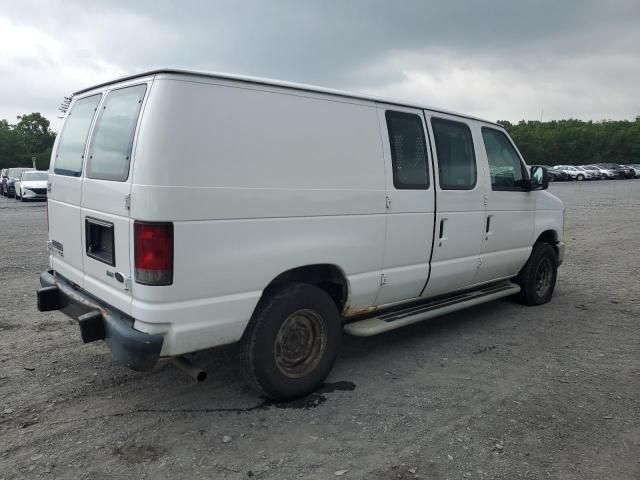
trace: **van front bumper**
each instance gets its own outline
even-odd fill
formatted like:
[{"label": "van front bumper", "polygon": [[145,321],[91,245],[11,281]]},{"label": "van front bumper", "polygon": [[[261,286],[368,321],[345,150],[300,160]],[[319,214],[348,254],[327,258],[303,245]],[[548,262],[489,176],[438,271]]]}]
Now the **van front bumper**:
[{"label": "van front bumper", "polygon": [[38,311],[45,311],[59,310],[79,322],[81,337],[84,343],[103,340],[107,343],[111,350],[114,360],[134,370],[143,371],[152,369],[159,358],[164,338],[162,335],[153,335],[141,332],[133,328],[134,320],[121,312],[103,303],[58,275],[54,275],[53,271],[45,271],[40,276],[40,281],[42,288],[37,291]]},{"label": "van front bumper", "polygon": [[563,263],[565,252],[565,243],[561,241],[559,243],[558,241],[556,245],[557,249],[557,253],[558,265],[560,265]]}]

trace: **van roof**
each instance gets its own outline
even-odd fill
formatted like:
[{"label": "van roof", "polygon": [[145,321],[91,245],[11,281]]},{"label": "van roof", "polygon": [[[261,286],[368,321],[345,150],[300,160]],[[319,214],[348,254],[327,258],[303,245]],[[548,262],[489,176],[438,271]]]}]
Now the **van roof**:
[{"label": "van roof", "polygon": [[364,94],[348,92],[317,86],[297,83],[265,78],[225,73],[168,68],[161,68],[124,76],[116,79],[91,86],[75,92],[74,96],[80,94],[102,87],[112,84],[147,76],[159,74],[173,74],[232,80],[243,82],[283,87],[298,90],[328,94],[342,97],[373,101],[407,107],[423,109],[479,121],[495,125],[502,128],[498,123],[474,116],[451,111],[402,100],[392,99]]}]

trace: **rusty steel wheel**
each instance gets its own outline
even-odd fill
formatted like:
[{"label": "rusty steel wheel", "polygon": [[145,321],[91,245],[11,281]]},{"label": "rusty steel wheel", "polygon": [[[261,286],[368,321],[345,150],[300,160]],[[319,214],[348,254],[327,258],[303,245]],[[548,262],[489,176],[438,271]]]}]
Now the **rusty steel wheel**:
[{"label": "rusty steel wheel", "polygon": [[553,267],[551,259],[545,256],[538,265],[537,270],[535,276],[535,288],[536,294],[540,297],[544,297],[551,286],[551,282],[553,277]]},{"label": "rusty steel wheel", "polygon": [[306,376],[315,369],[322,358],[326,349],[327,341],[327,333],[324,319],[314,311],[305,309],[293,313],[284,321],[279,330],[276,339],[274,351],[276,364],[281,373],[290,378],[300,378]]},{"label": "rusty steel wheel", "polygon": [[296,398],[312,392],[324,381],[336,359],[342,335],[342,320],[334,300],[322,289],[310,284],[295,283],[267,293],[266,297],[261,301],[253,315],[242,341],[242,359],[244,375],[250,385],[271,399],[284,400]]},{"label": "rusty steel wheel", "polygon": [[556,252],[553,246],[547,243],[536,243],[533,248],[530,258],[515,279],[516,283],[521,287],[521,291],[519,295],[521,301],[526,305],[539,305],[547,302],[551,299],[554,289],[556,281],[558,264]]}]

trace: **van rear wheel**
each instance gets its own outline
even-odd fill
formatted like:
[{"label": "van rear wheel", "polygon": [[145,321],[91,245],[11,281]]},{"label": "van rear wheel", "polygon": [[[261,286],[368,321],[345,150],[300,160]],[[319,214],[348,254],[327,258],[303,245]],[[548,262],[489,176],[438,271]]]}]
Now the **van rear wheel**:
[{"label": "van rear wheel", "polygon": [[516,283],[522,288],[519,297],[521,303],[531,306],[547,303],[552,297],[556,282],[558,262],[556,252],[553,246],[547,243],[536,243],[533,248],[532,252],[529,259],[516,278]]},{"label": "van rear wheel", "polygon": [[249,384],[269,398],[276,400],[288,400],[311,393],[322,383],[329,373],[336,359],[342,336],[342,324],[336,305],[329,295],[321,289],[309,284],[294,284],[278,291],[262,301],[254,313],[243,339],[242,348],[243,369]]}]

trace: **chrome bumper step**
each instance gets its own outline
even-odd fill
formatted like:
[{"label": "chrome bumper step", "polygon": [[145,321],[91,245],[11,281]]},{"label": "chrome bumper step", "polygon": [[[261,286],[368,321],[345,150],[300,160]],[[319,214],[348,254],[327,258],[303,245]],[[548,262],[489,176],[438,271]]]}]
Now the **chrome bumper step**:
[{"label": "chrome bumper step", "polygon": [[519,293],[521,288],[514,283],[508,282],[464,293],[419,304],[413,304],[403,309],[395,309],[386,313],[381,313],[376,316],[349,323],[344,326],[344,332],[356,336],[372,336],[432,318],[464,309],[476,305]]}]

